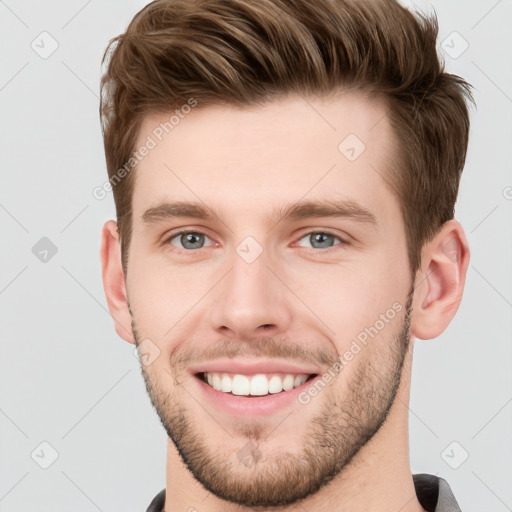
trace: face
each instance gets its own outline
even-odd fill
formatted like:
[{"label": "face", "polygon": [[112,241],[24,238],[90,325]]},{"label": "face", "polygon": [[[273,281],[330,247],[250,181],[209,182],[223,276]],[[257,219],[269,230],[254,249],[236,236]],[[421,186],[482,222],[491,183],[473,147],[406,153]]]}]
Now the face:
[{"label": "face", "polygon": [[[133,202],[133,226],[126,285],[133,330],[143,363],[142,369],[148,393],[167,433],[191,474],[205,487],[219,498],[246,506],[284,506],[312,494],[343,471],[383,424],[395,397],[408,344],[412,288],[399,203],[386,178],[395,147],[383,105],[355,93],[344,93],[333,100],[290,96],[256,108],[214,107],[192,109],[137,165]],[[169,116],[147,116],[138,135],[137,148],[143,145]],[[252,382],[254,395],[245,396],[255,374],[262,374]]]}]

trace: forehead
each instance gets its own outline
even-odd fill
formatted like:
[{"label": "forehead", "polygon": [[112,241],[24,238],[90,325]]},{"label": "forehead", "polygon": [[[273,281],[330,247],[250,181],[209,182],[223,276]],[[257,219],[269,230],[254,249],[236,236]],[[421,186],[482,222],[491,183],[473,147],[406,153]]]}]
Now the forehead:
[{"label": "forehead", "polygon": [[147,209],[168,201],[190,201],[203,203],[215,211],[227,215],[243,212],[245,216],[259,216],[271,222],[270,212],[295,202],[320,198],[333,201],[341,199],[356,201],[379,217],[397,211],[398,203],[390,189],[389,169],[394,155],[394,141],[384,105],[359,93],[350,92],[328,98],[307,97],[293,95],[255,107],[241,107],[221,105],[187,108],[180,112],[148,115],[142,122],[135,148],[151,147],[135,167],[135,185],[132,203],[135,226]]}]

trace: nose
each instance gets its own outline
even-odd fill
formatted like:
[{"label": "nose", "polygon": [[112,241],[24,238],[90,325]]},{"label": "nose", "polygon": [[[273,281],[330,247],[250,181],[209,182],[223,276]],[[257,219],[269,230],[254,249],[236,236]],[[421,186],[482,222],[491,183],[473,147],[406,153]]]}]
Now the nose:
[{"label": "nose", "polygon": [[279,280],[278,266],[270,264],[265,251],[259,257],[250,263],[246,261],[235,251],[231,260],[232,264],[231,269],[216,287],[216,294],[211,319],[214,329],[222,335],[247,340],[269,336],[274,336],[287,331],[292,317],[291,306],[286,287],[281,280],[286,281],[282,276]]}]

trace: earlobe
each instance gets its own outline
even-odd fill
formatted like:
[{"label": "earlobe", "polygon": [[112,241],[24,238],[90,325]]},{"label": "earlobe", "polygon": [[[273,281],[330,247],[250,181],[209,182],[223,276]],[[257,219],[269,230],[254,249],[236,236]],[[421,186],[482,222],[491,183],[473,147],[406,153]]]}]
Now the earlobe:
[{"label": "earlobe", "polygon": [[103,225],[102,234],[101,250],[100,254],[102,267],[102,280],[109,310],[114,321],[115,329],[119,336],[130,343],[135,343],[131,326],[131,317],[128,305],[125,276],[122,269],[121,258],[121,254],[117,224],[115,221],[110,220]]},{"label": "earlobe", "polygon": [[413,312],[411,320],[411,334],[420,339],[431,339],[440,335],[446,328],[456,313],[462,299],[467,269],[469,264],[470,250],[462,227],[458,221],[451,219],[445,223],[435,237],[424,248],[422,255],[422,271],[417,273]]}]

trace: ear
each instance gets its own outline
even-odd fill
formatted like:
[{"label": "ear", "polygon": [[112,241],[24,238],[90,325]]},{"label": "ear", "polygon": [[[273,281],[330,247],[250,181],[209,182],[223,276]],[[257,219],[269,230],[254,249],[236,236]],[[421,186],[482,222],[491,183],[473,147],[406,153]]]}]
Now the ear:
[{"label": "ear", "polygon": [[118,335],[126,341],[134,344],[135,342],[131,325],[131,317],[128,305],[125,276],[122,268],[119,235],[116,221],[110,220],[104,224],[102,231],[101,253],[102,275],[103,284],[109,310],[114,321],[115,328]]},{"label": "ear", "polygon": [[417,272],[416,277],[411,324],[411,334],[420,339],[431,339],[440,335],[446,328],[454,316],[461,302],[470,255],[469,247],[461,224],[452,218],[444,224],[436,235],[422,250],[422,256],[421,271]]}]

